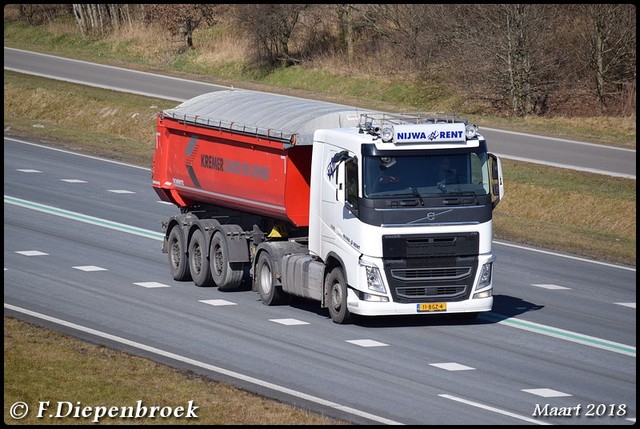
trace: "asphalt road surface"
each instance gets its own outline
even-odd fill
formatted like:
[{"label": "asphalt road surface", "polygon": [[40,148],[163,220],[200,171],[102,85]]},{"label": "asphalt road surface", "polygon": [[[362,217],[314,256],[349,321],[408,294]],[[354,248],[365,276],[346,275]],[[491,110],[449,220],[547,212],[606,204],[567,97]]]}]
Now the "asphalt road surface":
[{"label": "asphalt road surface", "polygon": [[[160,202],[151,187],[149,170],[4,138],[4,313],[61,331],[238,385],[255,392],[361,424],[420,424],[501,425],[524,424],[597,425],[635,424],[636,412],[636,268],[621,267],[495,241],[494,310],[466,323],[442,317],[391,317],[359,320],[354,325],[336,325],[317,303],[301,300],[285,306],[265,306],[247,286],[231,293],[173,280],[168,271],[167,255],[162,253],[160,221],[177,212],[175,207]],[[74,402],[84,398],[61,398]]]}]

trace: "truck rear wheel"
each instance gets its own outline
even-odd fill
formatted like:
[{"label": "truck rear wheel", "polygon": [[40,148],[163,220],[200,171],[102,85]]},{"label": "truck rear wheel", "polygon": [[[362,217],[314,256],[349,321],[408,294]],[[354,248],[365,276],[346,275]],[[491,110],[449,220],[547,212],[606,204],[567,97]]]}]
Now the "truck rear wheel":
[{"label": "truck rear wheel", "polygon": [[211,275],[210,265],[207,256],[206,238],[201,230],[197,229],[192,236],[189,243],[189,264],[191,273],[194,283],[198,286],[211,286],[213,282]]},{"label": "truck rear wheel", "polygon": [[274,268],[274,264],[271,256],[268,252],[264,251],[260,253],[255,270],[255,280],[257,283],[257,288],[261,298],[262,303],[265,305],[274,305],[281,304],[284,300],[284,293],[276,283]]},{"label": "truck rear wheel", "polygon": [[329,310],[330,315],[333,321],[338,324],[345,324],[351,322],[351,314],[347,307],[347,285],[342,268],[336,267],[329,273],[325,279],[325,289],[328,293],[327,305]]},{"label": "truck rear wheel", "polygon": [[191,280],[191,276],[189,270],[189,264],[183,232],[180,226],[174,226],[171,231],[168,238],[168,259],[170,272],[174,280],[181,281]]},{"label": "truck rear wheel", "polygon": [[210,262],[211,274],[214,282],[220,290],[237,288],[241,284],[244,273],[244,268],[242,263],[229,263],[229,256],[228,246],[224,235],[220,232],[216,232],[212,238],[210,252]]}]

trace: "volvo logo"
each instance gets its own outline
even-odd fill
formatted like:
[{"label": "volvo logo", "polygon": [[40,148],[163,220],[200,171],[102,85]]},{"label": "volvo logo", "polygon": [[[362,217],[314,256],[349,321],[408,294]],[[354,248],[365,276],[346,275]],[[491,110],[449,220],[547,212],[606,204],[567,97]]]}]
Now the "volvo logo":
[{"label": "volvo logo", "polygon": [[434,211],[428,212],[426,212],[425,216],[418,218],[411,222],[408,223],[410,224],[417,224],[423,222],[432,222],[437,220],[436,218],[444,214],[448,213],[452,211],[453,210],[450,209],[446,210],[436,212]]}]

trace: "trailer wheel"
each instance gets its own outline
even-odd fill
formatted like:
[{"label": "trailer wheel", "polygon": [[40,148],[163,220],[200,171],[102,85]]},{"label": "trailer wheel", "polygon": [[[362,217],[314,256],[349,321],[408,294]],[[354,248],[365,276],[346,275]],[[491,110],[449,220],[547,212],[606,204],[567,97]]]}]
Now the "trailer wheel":
[{"label": "trailer wheel", "polygon": [[201,230],[197,229],[193,234],[189,243],[189,264],[191,273],[194,283],[198,286],[211,286],[213,282],[209,263],[207,256],[206,238]]},{"label": "trailer wheel", "polygon": [[261,300],[264,305],[277,305],[283,303],[284,299],[284,293],[279,286],[276,286],[276,281],[274,269],[274,264],[271,256],[268,252],[264,251],[260,253],[255,270],[255,280],[257,283],[257,287]]},{"label": "trailer wheel", "polygon": [[168,239],[168,257],[170,272],[174,280],[181,281],[191,280],[191,276],[189,270],[189,264],[183,232],[180,226],[174,226],[171,230]]},{"label": "trailer wheel", "polygon": [[210,264],[211,274],[214,282],[221,290],[237,288],[241,284],[244,273],[244,268],[242,263],[229,263],[228,258],[229,253],[226,240],[224,236],[221,232],[216,232],[212,238],[210,252]]},{"label": "trailer wheel", "polygon": [[342,268],[336,267],[326,276],[324,287],[328,294],[327,304],[331,318],[336,324],[348,324],[351,320],[351,314],[347,307],[347,285]]}]

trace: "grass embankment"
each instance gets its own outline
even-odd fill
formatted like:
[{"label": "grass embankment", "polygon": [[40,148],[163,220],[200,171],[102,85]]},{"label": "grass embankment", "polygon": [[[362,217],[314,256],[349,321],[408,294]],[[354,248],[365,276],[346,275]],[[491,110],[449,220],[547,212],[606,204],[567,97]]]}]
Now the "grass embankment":
[{"label": "grass embankment", "polygon": [[[4,424],[94,424],[95,412],[86,418],[74,418],[75,407],[137,407],[137,400],[145,407],[185,407],[185,413],[179,418],[110,418],[106,416],[98,420],[102,424],[166,424],[239,425],[343,425],[348,423],[313,413],[233,387],[224,383],[217,383],[189,371],[173,369],[163,364],[71,338],[65,335],[4,316]],[[10,417],[9,408],[18,401],[25,402],[31,409],[26,418],[15,420]],[[38,408],[41,401],[50,401],[50,408],[38,419]],[[188,401],[193,401],[197,418],[187,417]],[[72,405],[61,404],[58,414],[58,402],[70,402]]]}]

